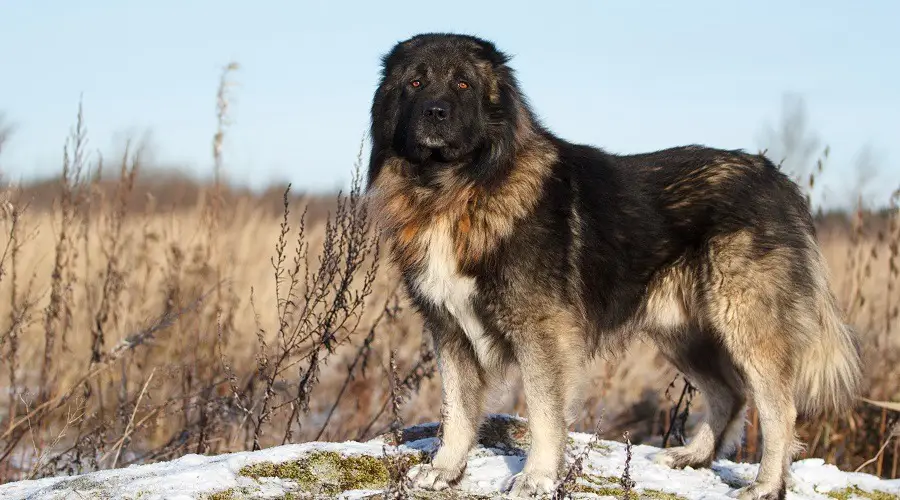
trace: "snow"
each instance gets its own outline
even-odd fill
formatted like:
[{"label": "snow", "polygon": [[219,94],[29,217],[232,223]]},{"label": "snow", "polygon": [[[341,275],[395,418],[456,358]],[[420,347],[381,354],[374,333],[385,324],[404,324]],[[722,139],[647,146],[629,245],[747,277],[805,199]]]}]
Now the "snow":
[{"label": "snow", "polygon": [[[289,492],[302,498],[300,486],[292,480],[276,478],[253,479],[238,473],[243,467],[260,462],[278,463],[300,459],[319,452],[330,451],[346,456],[361,455],[381,457],[385,454],[433,452],[438,445],[434,423],[408,429],[404,434],[412,439],[397,448],[389,446],[380,438],[368,442],[314,443],[281,446],[254,452],[244,452],[215,456],[188,455],[172,461],[97,472],[76,476],[51,478],[0,485],[0,498],[7,500],[87,498],[159,500],[202,499],[213,493],[229,490],[233,498],[280,498]],[[652,463],[651,458],[659,449],[649,446],[633,446],[630,473],[637,491],[667,492],[692,500],[726,499],[736,489],[749,483],[755,475],[758,465],[719,460],[709,469],[674,470]],[[525,458],[524,441],[520,439],[524,421],[510,416],[493,416],[489,422],[502,425],[509,424],[502,439],[485,440],[470,452],[467,471],[455,490],[496,498],[513,475],[522,470]],[[792,469],[794,483],[788,493],[788,499],[827,499],[828,491],[840,491],[853,486],[865,491],[879,491],[900,497],[900,480],[884,480],[868,474],[844,472],[818,458],[794,462]],[[618,488],[617,479],[622,476],[626,461],[626,446],[621,442],[601,441],[587,455],[579,484],[597,488]],[[589,434],[571,433],[567,449],[570,458],[585,450],[591,438]],[[359,499],[378,494],[379,490],[347,490],[338,497],[348,499]],[[599,498],[593,493],[577,493],[575,498]]]}]

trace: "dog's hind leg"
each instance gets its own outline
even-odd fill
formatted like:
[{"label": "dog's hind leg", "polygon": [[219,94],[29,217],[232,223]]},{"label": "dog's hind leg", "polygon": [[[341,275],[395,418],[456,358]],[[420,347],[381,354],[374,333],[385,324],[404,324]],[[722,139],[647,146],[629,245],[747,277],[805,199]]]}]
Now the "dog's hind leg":
[{"label": "dog's hind leg", "polygon": [[737,426],[738,439],[742,430],[744,398],[740,390],[740,383],[730,357],[715,341],[710,335],[689,329],[685,334],[657,339],[657,344],[666,356],[703,395],[709,408],[704,419],[687,445],[667,449],[654,456],[654,462],[674,468],[709,466],[718,453],[726,453],[733,445],[735,430],[729,427]]},{"label": "dog's hind leg", "polygon": [[784,367],[758,356],[751,356],[745,363],[746,376],[759,414],[759,420],[764,439],[762,459],[757,477],[754,483],[738,491],[735,495],[742,500],[771,499],[783,499],[786,494],[787,484],[789,480],[791,459],[794,451],[795,428],[797,412],[793,396],[793,389],[790,378],[784,376]]},{"label": "dog's hind leg", "polygon": [[758,410],[763,440],[762,458],[757,476],[753,484],[734,493],[740,500],[779,499],[785,498],[794,446],[794,434],[797,415],[795,389],[798,366],[804,348],[812,339],[815,324],[804,319],[810,308],[808,295],[811,291],[807,276],[802,271],[803,256],[795,249],[774,245],[760,249],[760,236],[747,233],[736,233],[711,244],[708,277],[704,284],[704,322],[710,325],[725,351],[729,354]]}]

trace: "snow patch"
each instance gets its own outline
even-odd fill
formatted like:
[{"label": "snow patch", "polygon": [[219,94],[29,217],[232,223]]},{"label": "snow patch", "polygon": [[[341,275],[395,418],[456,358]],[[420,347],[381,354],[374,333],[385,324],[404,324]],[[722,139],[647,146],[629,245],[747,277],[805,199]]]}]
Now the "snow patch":
[{"label": "snow patch", "polygon": [[[437,425],[429,424],[404,430],[404,444],[396,448],[386,445],[386,439],[378,438],[368,442],[322,443],[318,442],[275,447],[264,450],[212,456],[188,455],[172,461],[97,472],[78,476],[51,478],[0,485],[0,498],[7,500],[89,498],[159,500],[203,499],[226,491],[234,499],[280,498],[289,493],[302,497],[304,490],[298,482],[290,479],[264,477],[256,479],[241,474],[242,469],[250,465],[269,462],[276,464],[301,460],[325,452],[334,452],[342,456],[365,456],[383,458],[385,450],[396,459],[399,454],[417,458],[435,451],[439,443],[434,435]],[[675,496],[691,500],[728,499],[730,493],[753,480],[758,465],[719,460],[709,469],[673,470],[653,463],[650,458],[660,450],[649,446],[633,446],[630,474],[636,484],[635,491],[656,498]],[[461,498],[482,496],[498,498],[511,477],[523,469],[527,445],[523,421],[514,417],[497,415],[488,419],[489,432],[484,432],[480,444],[470,452],[468,466],[463,478],[454,488]],[[864,492],[877,492],[900,498],[900,480],[884,480],[868,474],[844,472],[818,458],[794,462],[792,469],[795,483],[788,493],[788,500],[829,499],[828,492],[845,492],[854,487]],[[616,490],[625,465],[626,448],[622,442],[602,441],[588,455],[584,463],[584,474],[578,481],[576,498],[599,498],[598,494]],[[568,444],[569,460],[588,446],[591,435],[571,432]],[[343,491],[337,498],[360,499],[379,494],[382,490],[366,489]]]}]

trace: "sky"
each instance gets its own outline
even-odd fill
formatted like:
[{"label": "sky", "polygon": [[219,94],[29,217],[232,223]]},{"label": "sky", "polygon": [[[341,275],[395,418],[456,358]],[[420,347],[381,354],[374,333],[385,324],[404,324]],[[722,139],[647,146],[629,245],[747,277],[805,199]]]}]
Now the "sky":
[{"label": "sky", "polygon": [[16,128],[0,159],[4,177],[19,181],[52,175],[60,169],[63,143],[74,121],[79,99],[83,101],[91,148],[107,157],[119,153],[128,137],[145,140],[151,161],[201,177],[212,172],[211,143],[215,128],[215,94],[222,67],[232,61],[241,65],[233,77],[231,120],[224,149],[226,174],[232,182],[257,187],[289,181],[304,189],[330,189],[346,185],[369,124],[368,110],[378,77],[380,58],[395,43],[419,32],[460,32],[488,38],[509,54],[523,89],[544,124],[566,140],[596,145],[616,153],[633,153],[692,143],[754,151],[764,147],[762,129],[778,122],[785,94],[800,96],[808,109],[809,127],[832,152],[823,179],[834,203],[856,182],[858,163],[868,163],[867,196],[883,199],[900,185],[900,35],[900,2],[819,0],[731,2],[715,1],[548,1],[536,3],[457,0],[452,2],[165,0],[0,0],[0,113]]}]

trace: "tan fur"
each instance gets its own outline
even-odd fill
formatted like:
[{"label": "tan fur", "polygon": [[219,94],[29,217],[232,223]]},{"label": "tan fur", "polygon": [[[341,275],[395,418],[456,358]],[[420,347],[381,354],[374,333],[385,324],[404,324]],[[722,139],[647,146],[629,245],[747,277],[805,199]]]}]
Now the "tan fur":
[{"label": "tan fur", "polygon": [[682,181],[673,183],[665,188],[666,192],[670,193],[675,201],[668,206],[674,209],[688,207],[696,203],[700,194],[705,189],[714,189],[721,184],[729,180],[739,179],[750,171],[767,167],[760,162],[747,157],[729,157],[729,158],[704,164],[698,164],[691,176],[685,177]]},{"label": "tan fur", "polygon": [[[648,288],[641,322],[666,356],[700,388],[711,408],[688,446],[668,449],[656,459],[661,463],[676,467],[707,465],[716,453],[728,453],[738,441],[744,424],[744,389],[754,398],[765,438],[764,455],[757,481],[740,492],[741,499],[777,494],[789,472],[790,461],[798,449],[794,434],[797,409],[807,413],[843,406],[858,389],[860,366],[851,331],[844,325],[828,284],[828,275],[812,235],[805,254],[789,248],[772,248],[763,256],[752,253],[752,234],[739,231],[710,241],[706,257],[709,273],[705,289],[698,288],[698,282],[685,267],[676,264],[658,276]],[[813,294],[797,293],[790,272],[792,259],[806,258],[813,280]],[[695,355],[715,358],[715,367],[697,371],[698,364],[690,358]],[[695,353],[683,350],[685,345],[707,345],[708,352]]]},{"label": "tan fur", "polygon": [[816,291],[812,306],[807,315],[804,327],[819,333],[819,338],[809,343],[803,353],[795,378],[794,392],[797,404],[802,413],[812,416],[824,410],[839,411],[852,403],[852,398],[859,393],[861,381],[861,360],[851,327],[845,323],[830,288],[828,271],[818,246],[810,237],[810,250],[807,256],[814,275]]},{"label": "tan fur", "polygon": [[556,152],[549,143],[535,137],[516,156],[515,167],[507,180],[490,193],[482,192],[459,179],[463,177],[455,174],[450,166],[434,188],[418,186],[409,175],[410,166],[403,159],[395,157],[387,161],[373,186],[373,202],[380,221],[401,267],[418,266],[425,257],[426,248],[425,227],[444,221],[453,228],[459,268],[465,269],[479,261],[510,235],[516,222],[530,213],[541,193],[549,168],[556,158]]},{"label": "tan fur", "polygon": [[644,306],[644,313],[641,318],[642,330],[650,329],[667,331],[681,327],[688,323],[693,305],[695,301],[695,281],[690,271],[681,265],[676,265],[657,276],[648,288]]},{"label": "tan fur", "polygon": [[714,240],[710,245],[709,255],[711,282],[716,284],[703,299],[706,309],[705,320],[719,332],[743,332],[744,336],[736,338],[728,336],[724,339],[735,352],[744,352],[764,347],[785,351],[789,346],[783,344],[789,337],[781,334],[777,320],[781,309],[785,305],[777,292],[778,287],[790,282],[789,273],[791,256],[785,248],[772,249],[769,254],[761,258],[751,257],[752,237],[748,232],[739,232]]},{"label": "tan fur", "polygon": [[438,361],[443,382],[443,401],[444,407],[442,412],[443,442],[440,449],[430,464],[421,466],[413,471],[411,478],[418,487],[430,489],[442,489],[447,487],[461,475],[466,465],[468,452],[476,440],[484,399],[485,380],[484,375],[470,349],[457,345],[448,345],[439,351]]},{"label": "tan fur", "polygon": [[489,101],[495,104],[499,103],[500,98],[499,83],[497,76],[489,63],[482,61],[477,61],[472,65],[484,76],[484,80],[488,82],[487,89],[487,93]]}]

